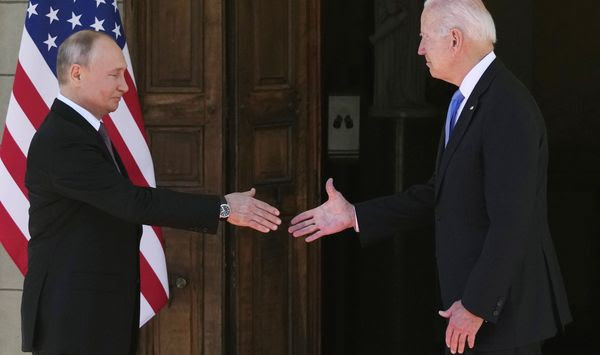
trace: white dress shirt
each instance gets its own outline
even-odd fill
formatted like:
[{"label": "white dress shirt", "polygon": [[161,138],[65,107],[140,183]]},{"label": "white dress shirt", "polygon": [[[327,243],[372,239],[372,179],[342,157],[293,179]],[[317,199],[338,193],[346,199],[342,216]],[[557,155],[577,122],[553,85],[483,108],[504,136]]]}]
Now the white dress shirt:
[{"label": "white dress shirt", "polygon": [[73,109],[83,117],[88,123],[94,127],[96,131],[98,131],[102,122],[102,120],[97,119],[95,116],[85,109],[71,100],[59,93],[57,99],[61,101],[66,104]]},{"label": "white dress shirt", "polygon": [[496,57],[495,53],[491,51],[467,73],[460,85],[459,89],[462,94],[464,98],[457,112],[456,122],[460,117],[460,115],[469,97],[483,74]]}]

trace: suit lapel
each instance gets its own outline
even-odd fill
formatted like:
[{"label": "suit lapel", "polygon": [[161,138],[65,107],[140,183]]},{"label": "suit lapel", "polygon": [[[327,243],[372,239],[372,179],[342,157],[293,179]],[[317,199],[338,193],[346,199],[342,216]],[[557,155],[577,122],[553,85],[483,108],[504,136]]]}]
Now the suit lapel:
[{"label": "suit lapel", "polygon": [[112,145],[113,151],[117,165],[118,165],[120,172],[125,178],[128,178],[128,174],[123,162],[120,157],[114,145]]},{"label": "suit lapel", "polygon": [[[444,151],[445,133],[445,131],[442,127],[442,133],[439,140],[436,158],[435,168],[435,172],[436,182],[440,175],[439,171],[441,159],[443,155]],[[436,186],[436,191],[437,191],[437,187]],[[435,185],[437,186],[438,184]]]},{"label": "suit lapel", "polygon": [[[56,98],[51,108],[51,110],[64,119],[65,119],[79,127],[95,141],[102,149],[104,157],[114,166],[114,163],[111,155],[107,147],[99,133],[76,111],[68,105]],[[113,145],[113,151],[119,168],[123,176],[128,177],[127,173],[121,160]]]},{"label": "suit lapel", "polygon": [[465,104],[446,147],[444,149],[444,134],[442,134],[442,139],[438,151],[438,155],[436,165],[436,181],[435,190],[436,202],[439,195],[439,191],[444,179],[446,171],[454,153],[459,146],[472,121],[476,116],[478,109],[480,96],[485,92],[493,80],[498,70],[503,66],[500,60],[496,58],[486,70],[476,85],[473,91]]}]

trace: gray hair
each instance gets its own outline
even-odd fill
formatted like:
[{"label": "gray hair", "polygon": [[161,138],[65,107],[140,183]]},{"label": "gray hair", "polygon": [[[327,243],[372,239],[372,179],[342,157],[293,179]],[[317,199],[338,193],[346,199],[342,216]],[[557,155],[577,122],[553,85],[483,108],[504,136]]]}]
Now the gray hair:
[{"label": "gray hair", "polygon": [[112,40],[112,38],[106,34],[102,32],[90,30],[82,30],[71,35],[59,46],[58,50],[56,67],[58,80],[60,85],[68,83],[69,70],[74,63],[85,67],[89,64],[91,58],[94,45],[97,40],[101,38],[107,38]]},{"label": "gray hair", "polygon": [[437,32],[445,34],[454,28],[461,30],[465,36],[475,40],[484,41],[489,41],[496,44],[496,31],[493,19],[491,15],[481,0],[426,0],[424,4],[424,10],[430,10],[434,12],[438,19],[437,23],[438,27]]}]

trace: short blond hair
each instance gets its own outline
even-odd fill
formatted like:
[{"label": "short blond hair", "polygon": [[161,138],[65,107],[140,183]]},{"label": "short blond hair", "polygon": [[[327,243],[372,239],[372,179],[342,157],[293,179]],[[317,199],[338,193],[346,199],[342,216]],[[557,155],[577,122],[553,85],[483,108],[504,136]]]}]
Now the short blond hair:
[{"label": "short blond hair", "polygon": [[86,30],[82,30],[71,35],[59,46],[58,50],[56,67],[58,80],[60,85],[65,85],[68,81],[69,70],[73,64],[78,64],[85,67],[89,64],[94,45],[100,38],[106,38],[113,40],[110,36],[100,31]]}]

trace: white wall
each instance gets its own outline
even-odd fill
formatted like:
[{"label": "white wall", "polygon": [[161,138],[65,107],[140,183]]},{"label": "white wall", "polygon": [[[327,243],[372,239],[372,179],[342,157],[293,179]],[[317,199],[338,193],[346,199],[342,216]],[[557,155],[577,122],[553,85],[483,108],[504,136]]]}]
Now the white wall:
[{"label": "white wall", "polygon": [[[27,7],[27,1],[0,0],[0,139],[1,139],[5,121],[8,103],[12,87],[22,30],[24,25],[25,12]],[[0,246],[0,355],[10,355],[21,354],[20,317],[20,306],[23,281],[23,277],[4,249]]]}]

